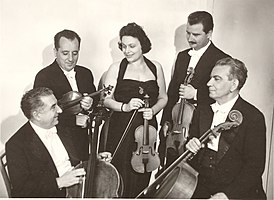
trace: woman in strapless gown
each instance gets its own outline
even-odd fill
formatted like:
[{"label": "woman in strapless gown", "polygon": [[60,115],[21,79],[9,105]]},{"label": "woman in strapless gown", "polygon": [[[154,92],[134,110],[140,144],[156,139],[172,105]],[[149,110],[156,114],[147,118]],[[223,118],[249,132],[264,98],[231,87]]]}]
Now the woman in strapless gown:
[{"label": "woman in strapless gown", "polygon": [[[135,172],[131,165],[131,161],[132,153],[136,150],[137,146],[135,141],[134,134],[136,128],[144,123],[144,119],[148,120],[149,124],[157,128],[156,114],[163,109],[167,102],[167,97],[164,76],[162,68],[158,62],[149,60],[142,55],[151,49],[151,44],[143,29],[135,23],[130,23],[120,30],[120,37],[119,48],[123,51],[125,58],[120,62],[115,63],[111,65],[106,75],[105,81],[105,85],[112,85],[114,88],[109,95],[106,96],[104,103],[105,106],[113,111],[110,119],[109,130],[105,149],[113,154],[132,115],[135,109],[139,110],[123,142],[113,158],[112,163],[117,169],[122,177],[124,186],[124,192],[122,197],[127,198],[135,198],[142,190],[148,186],[151,174],[147,172],[143,173],[139,173]],[[144,104],[143,100],[145,95],[149,95],[149,108],[143,108]]]}]

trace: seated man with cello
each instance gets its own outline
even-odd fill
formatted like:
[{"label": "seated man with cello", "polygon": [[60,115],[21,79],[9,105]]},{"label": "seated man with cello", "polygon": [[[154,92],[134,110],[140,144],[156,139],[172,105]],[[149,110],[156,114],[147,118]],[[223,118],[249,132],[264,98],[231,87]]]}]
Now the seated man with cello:
[{"label": "seated man with cello", "polygon": [[[208,106],[199,106],[194,115],[193,122],[190,129],[190,138],[192,138],[186,145],[187,149],[196,155],[191,162],[192,166],[198,171],[198,183],[192,198],[215,199],[266,199],[266,195],[263,189],[262,182],[262,175],[265,167],[266,151],[266,129],[264,116],[257,108],[246,101],[239,96],[239,92],[246,80],[247,76],[247,70],[244,63],[236,59],[230,58],[223,58],[217,62],[212,71],[209,82],[207,84],[209,88],[209,96],[217,102]],[[205,142],[205,144],[198,139],[208,129],[227,121],[228,113],[232,110],[238,110],[242,115],[242,123],[232,131],[224,131],[216,137],[212,137],[209,142]]]},{"label": "seated man with cello", "polygon": [[72,143],[70,133],[60,127],[55,127],[58,123],[58,116],[62,111],[58,105],[55,97],[50,89],[43,87],[39,87],[26,92],[21,101],[21,108],[28,121],[10,138],[6,144],[6,153],[8,165],[8,169],[12,186],[11,193],[12,197],[66,197],[66,187],[80,183],[86,172],[83,168],[73,169],[73,166],[79,163],[79,159]]}]

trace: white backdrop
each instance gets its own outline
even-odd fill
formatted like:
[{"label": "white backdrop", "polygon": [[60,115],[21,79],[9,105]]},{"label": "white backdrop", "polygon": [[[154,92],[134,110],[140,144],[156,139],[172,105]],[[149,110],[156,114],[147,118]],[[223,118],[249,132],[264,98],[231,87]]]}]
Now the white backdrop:
[{"label": "white backdrop", "polygon": [[[242,96],[255,105],[265,114],[268,131],[268,150],[270,145],[270,135],[273,106],[273,90],[274,42],[273,38],[274,26],[272,21],[274,17],[273,12],[273,0],[228,0],[224,1],[204,0],[93,0],[0,0],[0,71],[1,94],[0,103],[1,137],[0,150],[8,139],[26,120],[20,110],[20,100],[24,92],[32,88],[35,75],[38,71],[52,62],[54,58],[53,51],[53,36],[62,29],[71,29],[77,32],[82,39],[80,55],[78,63],[91,69],[95,77],[95,84],[97,84],[103,72],[107,70],[110,64],[115,61],[120,60],[123,56],[117,46],[119,29],[130,22],[135,22],[144,28],[152,43],[152,50],[145,56],[160,62],[164,69],[167,86],[170,79],[172,66],[177,52],[188,47],[185,38],[185,25],[187,16],[192,12],[198,10],[206,10],[213,14],[215,25],[213,36],[213,42],[227,53],[245,62],[249,70],[249,76],[247,82],[242,91]],[[266,178],[267,170],[264,175]]]}]

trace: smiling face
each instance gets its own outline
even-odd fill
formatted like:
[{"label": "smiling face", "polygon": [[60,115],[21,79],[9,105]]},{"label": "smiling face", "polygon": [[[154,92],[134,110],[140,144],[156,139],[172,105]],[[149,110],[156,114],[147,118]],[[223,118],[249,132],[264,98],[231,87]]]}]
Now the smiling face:
[{"label": "smiling face", "polygon": [[61,37],[59,41],[59,46],[61,46],[57,49],[54,49],[57,63],[58,63],[61,68],[66,71],[71,71],[76,65],[78,60],[79,54],[79,42],[76,38],[72,40],[68,39],[64,37]]},{"label": "smiling face", "polygon": [[213,31],[209,31],[207,34],[204,32],[202,23],[195,24],[191,25],[188,23],[187,22],[186,33],[186,37],[189,44],[192,49],[198,50],[205,46],[206,46],[210,39],[212,32]]},{"label": "smiling face", "polygon": [[57,105],[57,101],[54,95],[49,95],[51,96],[43,96],[42,95],[41,100],[44,104],[44,105],[42,108],[35,111],[34,112],[35,120],[38,126],[45,129],[49,129],[53,127],[58,124],[58,115],[62,112],[61,108]]},{"label": "smiling face", "polygon": [[123,36],[121,41],[122,45],[122,50],[125,56],[128,61],[128,62],[132,62],[136,61],[141,58],[143,54],[142,53],[142,48],[139,40],[138,39],[131,36]]},{"label": "smiling face", "polygon": [[222,66],[218,65],[213,68],[213,69],[211,73],[210,79],[207,84],[209,88],[209,96],[220,104],[226,103],[227,102],[236,96],[238,93],[237,87],[239,83],[237,79],[232,78],[230,74],[230,66],[226,65]]}]

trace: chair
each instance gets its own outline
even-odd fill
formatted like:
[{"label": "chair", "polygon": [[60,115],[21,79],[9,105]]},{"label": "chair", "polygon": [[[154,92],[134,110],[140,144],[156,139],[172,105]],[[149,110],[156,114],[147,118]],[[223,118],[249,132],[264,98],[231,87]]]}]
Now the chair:
[{"label": "chair", "polygon": [[8,197],[11,197],[11,185],[8,172],[7,165],[6,155],[5,150],[2,150],[0,156],[1,160],[0,164],[0,168],[1,174],[3,178],[7,191]]}]

